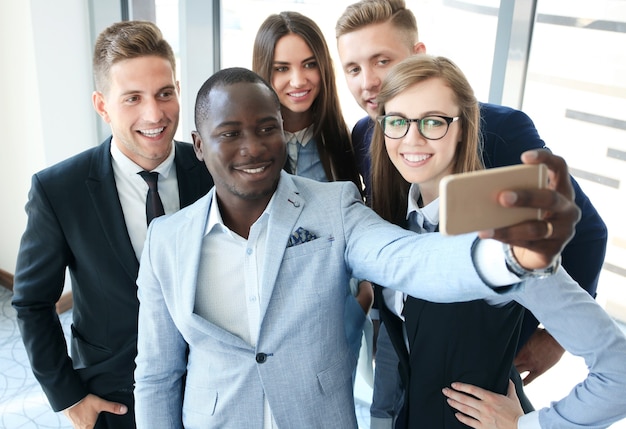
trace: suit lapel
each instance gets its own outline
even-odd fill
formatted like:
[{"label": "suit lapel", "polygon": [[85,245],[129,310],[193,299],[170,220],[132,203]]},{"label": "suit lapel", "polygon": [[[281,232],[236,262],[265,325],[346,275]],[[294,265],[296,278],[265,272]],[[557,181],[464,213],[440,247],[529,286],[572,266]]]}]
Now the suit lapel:
[{"label": "suit lapel", "polygon": [[172,284],[179,288],[181,299],[181,310],[183,315],[188,315],[189,326],[203,335],[209,335],[222,342],[240,348],[247,349],[251,348],[245,341],[233,334],[201,317],[194,312],[198,282],[198,275],[204,237],[214,190],[211,190],[208,194],[187,210],[176,231],[176,267],[174,273],[177,279],[172,280]]},{"label": "suit lapel", "polygon": [[91,202],[102,226],[105,236],[109,244],[114,251],[120,263],[128,274],[133,280],[137,278],[139,265],[128,234],[114,178],[110,150],[111,138],[99,146],[92,159],[89,176],[85,182],[91,197]]},{"label": "suit lapel", "polygon": [[264,269],[262,280],[261,303],[261,320],[263,320],[269,304],[277,279],[289,238],[296,226],[297,221],[303,210],[305,203],[292,179],[287,173],[282,172],[278,187],[268,223]]},{"label": "suit lapel", "polygon": [[175,162],[178,185],[179,193],[179,201],[181,209],[193,203],[208,192],[206,183],[208,175],[205,165],[196,159],[192,149],[186,144],[175,141],[176,151],[174,162]]}]

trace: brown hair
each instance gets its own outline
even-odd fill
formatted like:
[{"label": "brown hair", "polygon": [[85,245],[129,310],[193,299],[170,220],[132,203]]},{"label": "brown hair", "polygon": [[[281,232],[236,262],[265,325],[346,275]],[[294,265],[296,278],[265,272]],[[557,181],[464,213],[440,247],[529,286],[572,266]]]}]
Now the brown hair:
[{"label": "brown hair", "polygon": [[[453,92],[460,111],[460,123],[462,127],[461,139],[457,147],[452,172],[459,173],[484,169],[480,155],[481,147],[479,124],[480,118],[479,106],[473,91],[464,74],[453,62],[446,58],[421,54],[409,57],[393,67],[385,78],[378,96],[378,115],[385,114],[385,103],[415,84],[434,78],[441,78]],[[371,144],[372,168],[372,208],[385,219],[397,224],[402,224],[406,218],[408,190],[410,185],[397,170],[387,154],[382,129],[377,122],[373,135]]]},{"label": "brown hair", "polygon": [[335,27],[336,35],[336,39],[345,34],[353,32],[369,25],[383,23],[389,21],[393,24],[394,28],[400,30],[407,45],[412,47],[418,40],[418,30],[416,20],[414,14],[406,6],[404,0],[362,0],[348,6],[338,20]]},{"label": "brown hair", "polygon": [[321,79],[320,91],[311,107],[314,120],[313,134],[317,144],[319,154],[327,176],[331,180],[346,180],[353,181],[361,190],[361,183],[351,142],[350,134],[342,113],[338,98],[332,59],[322,32],[315,22],[309,18],[297,12],[289,11],[271,15],[261,24],[254,41],[252,69],[267,81],[271,83],[276,44],[284,35],[295,34],[301,37],[307,44],[313,53],[319,68]]},{"label": "brown hair", "polygon": [[173,73],[176,69],[175,57],[172,49],[168,42],[164,39],[160,30],[154,23],[147,21],[124,21],[113,24],[101,32],[97,38],[95,45],[93,57],[93,70],[96,89],[103,93],[107,92],[110,84],[109,77],[110,68],[118,61],[146,56],[155,56],[163,58],[170,62]]}]

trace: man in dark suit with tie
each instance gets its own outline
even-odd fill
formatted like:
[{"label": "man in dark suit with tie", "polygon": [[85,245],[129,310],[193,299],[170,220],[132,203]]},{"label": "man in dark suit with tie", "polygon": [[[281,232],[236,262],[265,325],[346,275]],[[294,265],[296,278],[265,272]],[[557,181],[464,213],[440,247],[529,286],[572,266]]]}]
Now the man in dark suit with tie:
[{"label": "man in dark suit with tie", "polygon": [[[96,90],[91,97],[96,111],[111,126],[112,136],[99,145],[34,175],[27,205],[28,223],[21,242],[16,268],[13,305],[16,309],[20,329],[33,371],[55,411],[63,411],[75,427],[134,428],[133,373],[135,366],[138,306],[135,283],[148,224],[152,217],[173,212],[194,202],[209,190],[213,183],[205,165],[196,158],[191,145],[173,141],[179,118],[179,87],[175,77],[175,58],[171,48],[155,25],[148,22],[131,21],[114,24],[101,33],[96,42],[93,62]],[[74,303],[70,358],[62,329],[55,311],[55,304],[63,291],[66,268],[70,273]]]}]

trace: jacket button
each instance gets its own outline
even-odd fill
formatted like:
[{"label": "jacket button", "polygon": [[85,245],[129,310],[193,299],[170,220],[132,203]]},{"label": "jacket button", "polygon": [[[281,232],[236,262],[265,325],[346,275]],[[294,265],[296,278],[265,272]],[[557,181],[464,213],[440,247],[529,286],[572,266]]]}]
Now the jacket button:
[{"label": "jacket button", "polygon": [[263,353],[258,353],[256,356],[256,362],[261,364],[266,362],[267,358],[267,354]]}]

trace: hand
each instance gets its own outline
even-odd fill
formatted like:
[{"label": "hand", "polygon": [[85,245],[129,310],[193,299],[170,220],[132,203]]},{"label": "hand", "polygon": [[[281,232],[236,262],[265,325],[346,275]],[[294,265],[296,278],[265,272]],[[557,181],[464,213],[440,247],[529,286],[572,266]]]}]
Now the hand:
[{"label": "hand", "polygon": [[509,381],[508,391],[506,396],[494,393],[489,391],[469,384],[459,383],[452,383],[452,388],[446,388],[442,390],[447,399],[449,405],[460,412],[455,414],[456,418],[464,424],[476,429],[517,429],[517,422],[524,413],[516,394],[513,382]]},{"label": "hand", "polygon": [[75,405],[62,411],[70,421],[75,429],[90,429],[94,427],[100,412],[107,412],[120,415],[126,414],[127,410],[126,405],[118,403],[107,401],[93,394],[89,394]]},{"label": "hand", "polygon": [[575,226],[580,218],[580,210],[574,202],[574,193],[569,176],[567,165],[562,158],[551,154],[548,150],[534,150],[522,153],[522,161],[526,164],[534,164],[543,163],[549,168],[549,184],[547,189],[519,190],[502,191],[498,197],[501,205],[507,207],[526,207],[539,208],[544,211],[543,219],[523,222],[513,226],[480,232],[479,237],[484,238],[493,238],[502,242],[512,245],[514,254],[518,262],[526,269],[538,269],[549,267],[575,233]]},{"label": "hand", "polygon": [[554,366],[561,358],[565,351],[561,345],[544,329],[538,328],[536,330],[518,353],[513,363],[521,375],[524,371],[529,373],[522,379],[525,386]]},{"label": "hand", "polygon": [[355,297],[357,301],[363,310],[365,314],[368,314],[373,304],[374,299],[374,295],[373,286],[370,281],[365,280],[359,281],[357,293]]}]

